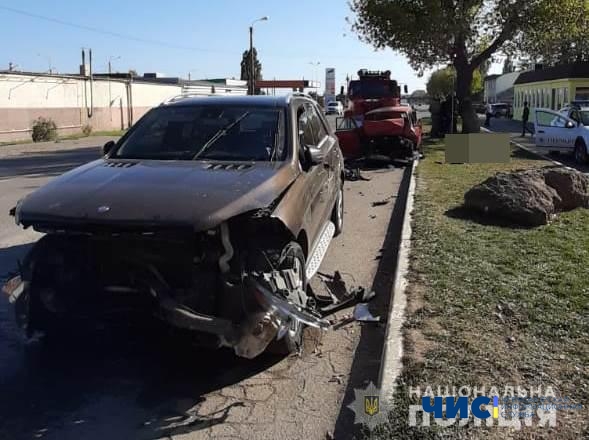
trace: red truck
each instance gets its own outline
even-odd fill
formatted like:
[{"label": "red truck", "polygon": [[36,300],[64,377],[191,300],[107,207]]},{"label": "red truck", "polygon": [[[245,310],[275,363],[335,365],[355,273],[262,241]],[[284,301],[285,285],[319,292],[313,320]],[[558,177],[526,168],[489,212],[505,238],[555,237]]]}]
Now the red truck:
[{"label": "red truck", "polygon": [[336,133],[345,159],[353,159],[378,155],[388,156],[392,159],[413,157],[415,153],[421,151],[422,133],[421,121],[417,119],[417,114],[410,106],[400,105],[401,90],[396,81],[390,79],[391,71],[370,71],[363,69],[358,71],[359,80],[353,80],[349,82],[347,95],[348,105],[343,117],[336,120]]}]

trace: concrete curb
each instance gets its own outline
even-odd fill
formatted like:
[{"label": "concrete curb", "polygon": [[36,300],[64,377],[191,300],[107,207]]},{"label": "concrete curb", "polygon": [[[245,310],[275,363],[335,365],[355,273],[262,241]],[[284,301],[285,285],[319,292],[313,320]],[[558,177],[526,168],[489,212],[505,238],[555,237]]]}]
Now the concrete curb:
[{"label": "concrete curb", "polygon": [[411,214],[413,210],[414,195],[416,186],[415,175],[415,170],[418,164],[418,160],[414,160],[412,167],[400,235],[400,240],[395,271],[391,303],[389,307],[385,337],[377,386],[380,391],[381,398],[386,402],[390,402],[393,397],[397,379],[403,368],[402,358],[403,354],[403,341],[402,328],[405,321],[405,313],[407,302],[406,292],[407,282],[406,278],[409,266],[409,256],[411,245]]}]

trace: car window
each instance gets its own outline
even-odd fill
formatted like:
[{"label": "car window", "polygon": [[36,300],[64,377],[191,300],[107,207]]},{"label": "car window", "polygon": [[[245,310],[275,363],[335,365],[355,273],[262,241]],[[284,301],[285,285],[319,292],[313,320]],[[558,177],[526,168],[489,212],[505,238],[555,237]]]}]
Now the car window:
[{"label": "car window", "polygon": [[536,111],[536,118],[538,125],[542,126],[557,127],[565,127],[566,125],[567,119],[554,113],[545,111]]},{"label": "car window", "polygon": [[345,118],[337,118],[336,121],[336,130],[348,130],[355,129],[356,125],[353,119],[344,117]]},{"label": "car window", "polygon": [[327,136],[327,132],[314,106],[309,103],[305,105],[306,111],[310,116],[310,120],[314,134],[314,137],[316,141],[315,145],[319,145],[323,139]]},{"label": "car window", "polygon": [[589,126],[589,110],[581,110],[579,113],[580,117],[580,121],[583,125],[588,126]]},{"label": "car window", "polygon": [[175,106],[155,108],[139,121],[112,156],[118,158],[170,160],[212,159],[217,160],[257,161],[282,160],[285,152],[284,117],[280,115],[284,109],[246,106],[210,105],[192,105],[190,106]]},{"label": "car window", "polygon": [[580,122],[580,116],[578,111],[576,110],[572,110],[570,114],[570,118],[577,122],[577,123]]},{"label": "car window", "polygon": [[299,110],[300,114],[298,119],[299,127],[299,131],[302,132],[302,141],[304,145],[317,145],[317,140],[315,136],[315,132],[313,128],[311,120],[312,116],[307,106],[302,106]]}]

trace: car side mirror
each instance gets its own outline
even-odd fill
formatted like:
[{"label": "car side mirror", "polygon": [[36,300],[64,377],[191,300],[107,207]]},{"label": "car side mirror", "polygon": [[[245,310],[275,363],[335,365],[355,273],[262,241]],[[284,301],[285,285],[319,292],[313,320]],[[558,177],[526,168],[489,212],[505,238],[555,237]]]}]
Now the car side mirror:
[{"label": "car side mirror", "polygon": [[567,121],[565,125],[565,127],[570,129],[571,128],[575,128],[576,126],[576,124],[575,123],[571,121]]},{"label": "car side mirror", "polygon": [[323,151],[319,148],[315,146],[307,146],[305,150],[306,150],[307,158],[311,165],[317,165],[322,163],[324,159],[324,155]]},{"label": "car side mirror", "polygon": [[103,155],[107,155],[113,148],[115,146],[115,142],[111,140],[107,142],[103,145],[102,150]]}]

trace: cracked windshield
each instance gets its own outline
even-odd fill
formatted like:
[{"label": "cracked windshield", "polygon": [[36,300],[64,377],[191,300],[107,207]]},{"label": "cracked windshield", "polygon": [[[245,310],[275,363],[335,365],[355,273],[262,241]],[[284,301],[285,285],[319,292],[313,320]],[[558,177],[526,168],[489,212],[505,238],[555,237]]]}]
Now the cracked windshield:
[{"label": "cracked windshield", "polygon": [[295,440],[492,439],[589,439],[589,0],[342,0],[173,2],[103,0],[87,3],[0,0],[4,44],[0,50],[0,440],[122,440],[275,439]]}]

